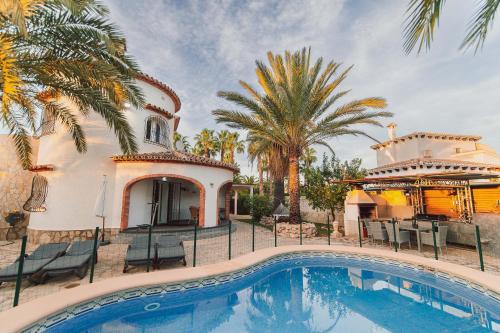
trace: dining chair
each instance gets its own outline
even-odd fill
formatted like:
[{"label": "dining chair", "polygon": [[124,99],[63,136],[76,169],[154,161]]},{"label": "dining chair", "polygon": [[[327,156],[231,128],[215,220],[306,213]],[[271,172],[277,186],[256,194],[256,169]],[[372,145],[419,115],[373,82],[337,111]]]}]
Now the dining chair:
[{"label": "dining chair", "polygon": [[371,231],[373,236],[373,240],[380,240],[382,243],[383,244],[385,240],[389,240],[388,239],[387,231],[383,228],[383,226],[381,222],[370,222]]},{"label": "dining chair", "polygon": [[399,247],[401,250],[401,244],[407,242],[409,246],[410,250],[411,248],[410,236],[410,232],[406,230],[399,230],[399,225],[397,222],[395,226],[396,234],[396,240],[394,236],[394,231],[393,227],[392,222],[386,222],[385,225],[388,235],[390,245],[395,242],[397,243]]},{"label": "dining chair", "polygon": [[[438,231],[436,233],[435,231],[436,237],[436,246],[438,247],[441,254],[442,256],[442,248],[444,247],[447,254],[447,245],[446,241],[448,230],[448,226],[439,226],[437,227]],[[427,232],[422,232],[420,236],[421,238],[421,244],[426,245],[434,246],[434,242],[432,232],[432,230]]]}]

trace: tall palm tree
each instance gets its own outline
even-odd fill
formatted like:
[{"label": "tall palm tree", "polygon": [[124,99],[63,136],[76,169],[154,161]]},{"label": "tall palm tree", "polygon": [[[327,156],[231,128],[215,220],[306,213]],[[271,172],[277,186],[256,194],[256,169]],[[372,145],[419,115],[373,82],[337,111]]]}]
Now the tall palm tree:
[{"label": "tall palm tree", "polygon": [[[14,141],[18,156],[24,168],[30,168],[32,151],[29,138],[37,133],[38,124],[37,117],[42,113],[59,122],[72,137],[77,150],[82,153],[87,150],[85,135],[78,119],[88,114],[91,110],[101,115],[116,134],[122,151],[126,154],[137,152],[137,147],[133,130],[129,125],[122,110],[126,102],[140,108],[144,102],[142,94],[133,78],[138,74],[138,67],[134,60],[125,53],[125,38],[115,25],[108,20],[108,9],[95,0],[10,0],[0,2],[0,73],[1,123],[8,128]],[[71,102],[76,108],[69,109],[67,101]]]},{"label": "tall palm tree", "polygon": [[244,153],[245,148],[244,141],[240,140],[239,137],[239,133],[235,132],[231,132],[228,137],[227,140],[227,144],[228,160],[227,162],[232,164],[236,163],[234,158],[235,152],[238,153]]},{"label": "tall palm tree", "polygon": [[258,148],[258,144],[254,142],[251,142],[248,146],[247,151],[250,161],[253,164],[254,161],[257,160],[257,165],[259,184],[259,193],[260,195],[264,195],[264,178],[263,173],[264,175],[263,164],[263,155],[264,153],[259,151]]},{"label": "tall palm tree", "polygon": [[[418,54],[424,49],[430,49],[434,34],[435,29],[438,25],[442,10],[445,0],[410,0],[408,5],[406,21],[406,25],[404,28],[404,49],[409,54],[415,47],[418,43]],[[460,47],[462,49],[474,48],[475,53],[483,46],[490,28],[492,27],[495,15],[499,7],[500,0],[480,0],[478,7],[471,20],[468,26],[466,35]]]},{"label": "tall palm tree", "polygon": [[346,77],[352,66],[338,74],[339,64],[330,61],[322,72],[322,57],[311,64],[310,50],[305,48],[292,54],[286,50],[284,57],[268,53],[269,66],[260,61],[256,61],[258,82],[264,93],[259,92],[248,83],[239,81],[243,88],[249,93],[250,97],[234,92],[220,91],[217,95],[247,109],[250,113],[239,111],[217,109],[213,112],[218,122],[225,123],[230,127],[249,131],[255,137],[267,140],[283,150],[288,155],[288,189],[290,205],[290,219],[292,223],[300,223],[299,161],[304,149],[316,144],[330,147],[326,140],[343,135],[369,135],[359,129],[352,128],[353,125],[373,125],[382,126],[378,118],[392,116],[390,112],[374,111],[367,111],[372,108],[377,109],[386,107],[385,99],[373,97],[352,101],[337,107],[332,112],[328,112],[337,101],[349,91],[336,92],[338,87]]},{"label": "tall palm tree", "polygon": [[203,156],[210,158],[212,154],[215,154],[216,148],[217,147],[216,140],[214,136],[214,130],[210,130],[206,128],[205,128],[198,134],[195,137],[196,142],[195,147],[203,151]]},{"label": "tall palm tree", "polygon": [[228,146],[230,138],[230,132],[226,130],[222,130],[217,133],[216,139],[217,143],[217,148],[219,149],[220,153],[220,161],[225,161],[226,157],[226,151],[229,147]]},{"label": "tall palm tree", "polygon": [[174,132],[173,140],[174,148],[175,150],[177,147],[177,143],[180,142],[183,146],[185,151],[189,151],[191,147],[187,136],[184,136],[177,132]]}]

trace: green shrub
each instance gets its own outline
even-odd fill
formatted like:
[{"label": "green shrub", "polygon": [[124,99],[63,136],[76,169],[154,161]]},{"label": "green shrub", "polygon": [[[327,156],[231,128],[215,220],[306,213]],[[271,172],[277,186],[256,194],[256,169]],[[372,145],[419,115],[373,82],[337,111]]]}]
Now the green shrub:
[{"label": "green shrub", "polygon": [[268,195],[255,195],[254,196],[251,201],[251,212],[252,218],[255,222],[259,222],[262,217],[265,216],[271,215],[272,211],[272,202]]},{"label": "green shrub", "polygon": [[238,193],[238,214],[242,215],[246,215],[250,214],[251,208],[251,201],[250,194],[246,191],[242,191]]}]

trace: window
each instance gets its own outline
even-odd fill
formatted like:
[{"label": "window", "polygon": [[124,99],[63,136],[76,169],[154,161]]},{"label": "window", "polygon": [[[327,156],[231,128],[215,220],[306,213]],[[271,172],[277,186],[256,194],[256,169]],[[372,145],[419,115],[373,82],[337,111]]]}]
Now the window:
[{"label": "window", "polygon": [[48,113],[46,109],[43,114],[43,118],[42,119],[40,136],[48,135],[54,133],[55,129],[55,119],[52,113],[49,112]]},{"label": "window", "polygon": [[48,187],[48,183],[46,178],[37,174],[33,178],[32,185],[31,194],[30,196],[23,206],[23,209],[30,212],[42,212],[46,211],[45,203]]},{"label": "window", "polygon": [[423,153],[423,157],[426,158],[432,158],[432,150],[424,150]]},{"label": "window", "polygon": [[165,147],[170,148],[169,135],[169,128],[167,122],[162,118],[158,116],[151,116],[146,119],[145,134],[145,142],[147,142],[161,145]]}]

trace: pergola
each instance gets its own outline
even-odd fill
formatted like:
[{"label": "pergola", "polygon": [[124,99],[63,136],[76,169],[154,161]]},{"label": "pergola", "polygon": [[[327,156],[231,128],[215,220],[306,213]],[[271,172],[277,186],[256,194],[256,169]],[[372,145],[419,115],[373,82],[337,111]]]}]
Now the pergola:
[{"label": "pergola", "polygon": [[380,177],[374,177],[351,180],[343,180],[337,182],[347,183],[352,185],[357,188],[367,191],[392,190],[402,190],[407,195],[414,210],[414,214],[421,214],[425,213],[424,206],[424,198],[423,191],[426,189],[453,189],[455,198],[454,203],[459,217],[469,222],[472,215],[475,211],[472,194],[471,186],[478,185],[495,184],[496,180],[500,180],[500,176],[483,173],[469,173],[458,172],[454,173],[443,173],[425,174],[406,176]]}]

